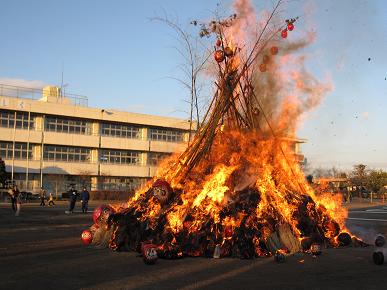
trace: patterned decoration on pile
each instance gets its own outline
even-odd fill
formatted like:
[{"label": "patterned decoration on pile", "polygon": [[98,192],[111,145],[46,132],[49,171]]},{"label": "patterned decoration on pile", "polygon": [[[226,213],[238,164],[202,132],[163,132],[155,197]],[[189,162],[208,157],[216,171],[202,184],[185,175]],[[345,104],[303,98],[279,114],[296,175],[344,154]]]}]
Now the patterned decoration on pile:
[{"label": "patterned decoration on pile", "polygon": [[144,263],[150,265],[155,264],[158,258],[157,251],[157,246],[150,243],[144,243],[142,246],[142,255]]},{"label": "patterned decoration on pile", "polygon": [[166,204],[167,202],[171,197],[173,191],[169,183],[162,179],[157,179],[152,185],[153,194],[154,196],[160,203],[162,205]]},{"label": "patterned decoration on pile", "polygon": [[90,245],[92,243],[93,237],[92,232],[89,230],[84,230],[81,235],[81,239],[84,245]]},{"label": "patterned decoration on pile", "polygon": [[93,218],[94,224],[98,226],[106,223],[110,215],[114,213],[114,209],[111,206],[107,205],[101,205],[94,210],[93,214]]}]

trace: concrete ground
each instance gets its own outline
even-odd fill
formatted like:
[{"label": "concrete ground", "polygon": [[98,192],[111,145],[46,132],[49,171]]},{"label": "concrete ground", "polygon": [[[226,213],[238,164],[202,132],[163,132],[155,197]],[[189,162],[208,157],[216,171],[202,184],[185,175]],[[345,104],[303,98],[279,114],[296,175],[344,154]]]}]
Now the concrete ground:
[{"label": "concrete ground", "polygon": [[[387,264],[380,266],[374,265],[371,258],[373,248],[348,248],[324,250],[323,254],[316,258],[302,254],[288,257],[285,263],[279,265],[271,258],[265,258],[252,260],[191,258],[176,260],[160,260],[153,266],[145,265],[136,253],[114,252],[109,250],[83,246],[80,241],[80,233],[92,223],[91,214],[82,214],[77,203],[77,211],[72,215],[64,215],[67,203],[61,202],[56,206],[41,208],[35,203],[23,204],[20,217],[13,216],[9,204],[0,203],[0,289],[216,289],[385,289],[387,284]],[[374,232],[387,232],[387,209],[378,204],[376,207],[352,207],[347,225],[372,240]],[[92,208],[97,203],[91,203]]]}]

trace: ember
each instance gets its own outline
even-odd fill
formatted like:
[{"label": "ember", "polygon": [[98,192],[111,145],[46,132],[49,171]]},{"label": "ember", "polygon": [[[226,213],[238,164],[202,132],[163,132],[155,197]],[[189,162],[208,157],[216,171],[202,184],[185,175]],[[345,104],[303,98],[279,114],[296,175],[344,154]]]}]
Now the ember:
[{"label": "ember", "polygon": [[[159,258],[174,259],[186,256],[223,257],[238,257],[244,259],[276,255],[277,262],[283,262],[286,254],[311,250],[317,254],[321,252],[321,245],[332,247],[351,244],[353,238],[344,227],[346,212],[340,205],[341,200],[329,194],[317,195],[307,182],[292,148],[299,118],[301,114],[319,103],[319,99],[329,90],[329,86],[320,83],[304,70],[300,58],[300,66],[284,72],[280,69],[292,59],[290,53],[306,45],[308,40],[289,43],[282,40],[285,31],[293,29],[296,18],[275,29],[269,29],[281,2],[279,1],[267,20],[261,26],[261,31],[254,39],[247,39],[240,27],[246,27],[248,15],[240,18],[235,14],[225,20],[213,21],[209,24],[201,24],[200,36],[215,37],[217,47],[213,50],[217,71],[216,89],[212,102],[194,139],[183,153],[172,156],[161,164],[156,178],[140,191],[124,206],[114,208],[102,207],[95,215],[96,226],[92,226],[94,244],[108,246],[114,250],[129,250],[143,252],[144,262],[152,262]],[[223,50],[220,46],[223,42],[229,45]],[[258,70],[268,72],[264,74],[256,74]],[[244,49],[230,49],[237,46]]]}]

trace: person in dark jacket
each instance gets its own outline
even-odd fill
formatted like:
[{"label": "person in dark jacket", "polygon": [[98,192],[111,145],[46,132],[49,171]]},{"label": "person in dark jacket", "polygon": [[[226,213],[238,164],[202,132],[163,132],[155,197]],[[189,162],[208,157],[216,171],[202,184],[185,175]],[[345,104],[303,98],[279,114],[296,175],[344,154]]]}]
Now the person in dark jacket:
[{"label": "person in dark jacket", "polygon": [[70,206],[68,211],[65,212],[68,214],[73,213],[73,211],[75,206],[78,193],[76,189],[72,186],[71,185],[69,192],[68,190],[69,196]]},{"label": "person in dark jacket", "polygon": [[12,187],[9,191],[9,192],[11,199],[12,207],[12,209],[15,213],[17,210],[17,197],[19,193],[19,191],[16,185]]},{"label": "person in dark jacket", "polygon": [[46,191],[45,191],[43,187],[41,187],[40,194],[39,193],[41,204],[40,202],[40,206],[45,206]]},{"label": "person in dark jacket", "polygon": [[88,203],[90,196],[89,192],[87,191],[86,187],[84,187],[82,192],[81,193],[82,212],[85,213],[87,213],[88,207]]}]

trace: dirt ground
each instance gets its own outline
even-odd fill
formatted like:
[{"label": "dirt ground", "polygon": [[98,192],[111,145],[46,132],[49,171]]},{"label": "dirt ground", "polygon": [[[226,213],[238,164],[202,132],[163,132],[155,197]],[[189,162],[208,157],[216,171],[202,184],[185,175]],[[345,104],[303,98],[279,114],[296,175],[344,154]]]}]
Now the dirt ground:
[{"label": "dirt ground", "polygon": [[[145,265],[136,253],[119,252],[83,246],[80,241],[80,232],[92,223],[90,214],[82,214],[79,210],[72,215],[65,215],[66,203],[60,203],[56,206],[42,208],[35,204],[23,204],[20,217],[13,216],[9,204],[0,203],[0,289],[387,289],[387,263],[382,266],[374,265],[371,258],[373,248],[352,248],[324,250],[323,254],[315,259],[309,255],[299,254],[287,258],[285,263],[279,264],[271,258],[250,260],[228,259],[187,258],[179,260],[160,260],[153,266]],[[387,222],[378,225],[384,230],[387,226]]]}]

